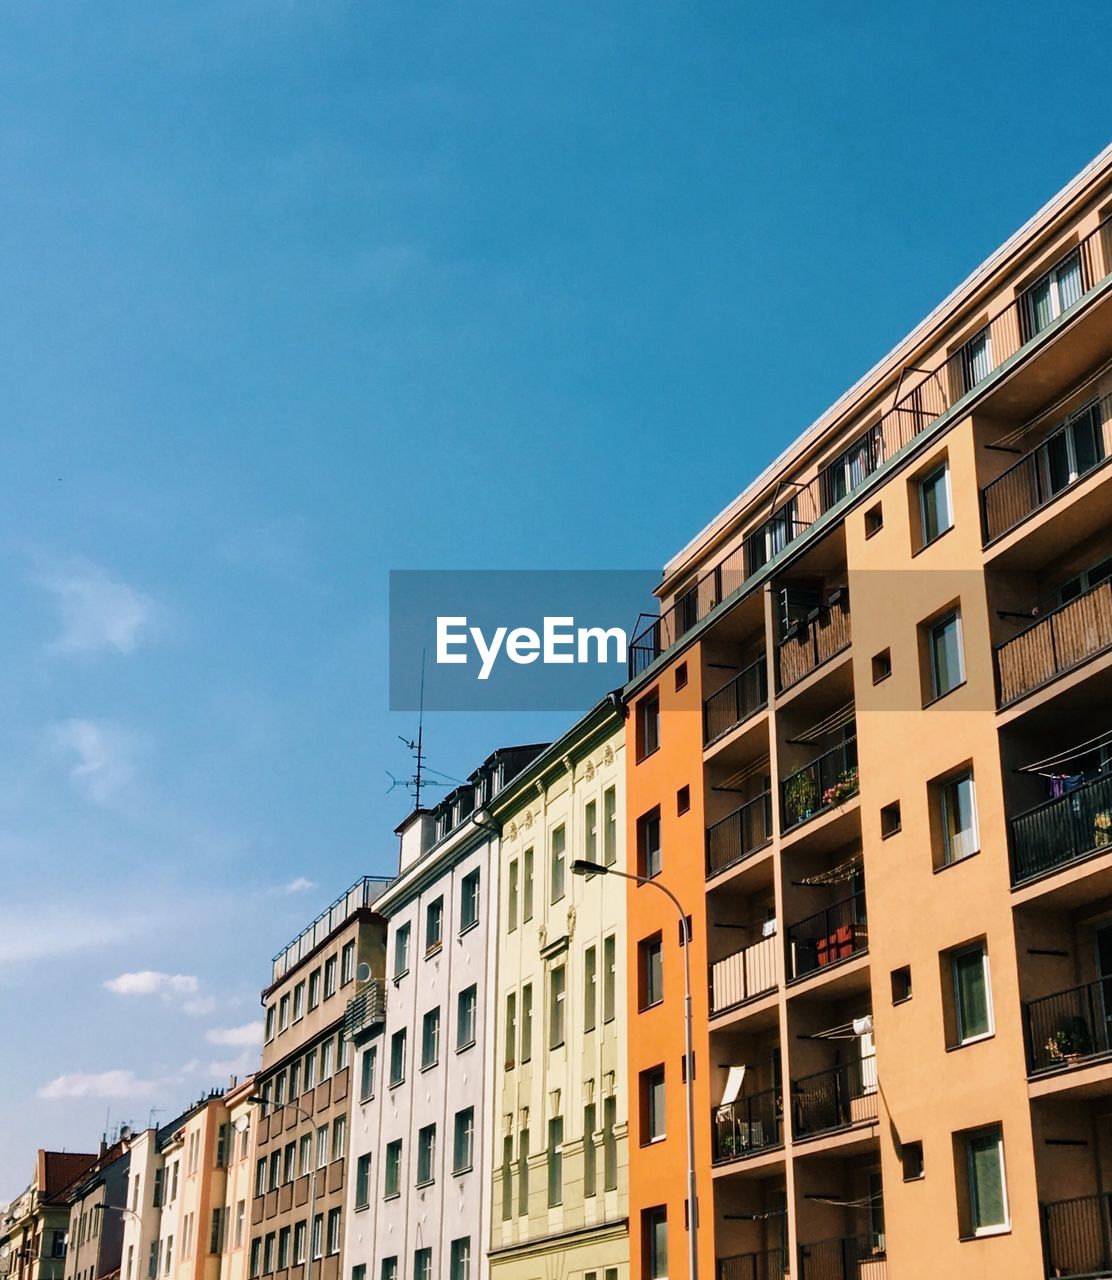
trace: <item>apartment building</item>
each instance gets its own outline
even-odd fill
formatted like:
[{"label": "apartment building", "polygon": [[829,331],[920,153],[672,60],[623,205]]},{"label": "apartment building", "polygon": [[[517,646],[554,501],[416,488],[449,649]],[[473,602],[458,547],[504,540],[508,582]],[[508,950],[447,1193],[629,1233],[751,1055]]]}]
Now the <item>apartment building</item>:
[{"label": "apartment building", "polygon": [[485,1125],[492,1166],[490,1260],[491,1280],[529,1280],[556,1274],[568,1280],[627,1280],[629,1273],[628,1203],[628,1090],[625,1002],[625,881],[611,875],[580,876],[571,871],[577,859],[625,870],[625,727],[618,703],[606,698],[527,767],[491,801],[490,810],[501,833],[495,980],[490,1012],[495,1022],[491,1106]]},{"label": "apartment building", "polygon": [[36,1154],[33,1176],[27,1187],[7,1206],[0,1224],[0,1238],[6,1250],[6,1273],[10,1280],[63,1280],[69,1224],[69,1205],[66,1197],[71,1184],[89,1169],[97,1159],[97,1153],[58,1152],[39,1149]]},{"label": "apartment building", "polygon": [[266,1017],[262,1063],[256,1078],[255,1164],[250,1213],[249,1277],[277,1276],[279,1280],[338,1280],[341,1275],[348,1160],[347,1134],[352,1088],[351,1039],[345,1032],[345,1013],[359,978],[383,980],[386,926],[375,902],[389,882],[364,876],[313,921],[273,960],[271,984],[261,994]]},{"label": "apartment building", "polygon": [[1112,148],[1070,183],[782,455],[664,569],[658,614],[631,644],[627,805],[630,857],[641,875],[668,885],[691,914],[694,981],[697,1206],[685,1203],[681,940],[664,895],[629,887],[629,1072],[640,1093],[631,1115],[632,1270],[648,1280],[685,1273],[690,1229],[696,1229],[701,1277],[734,1280],[1007,1276],[1012,1279],[1112,1273],[1108,1194],[1112,1084],[1107,1009],[1112,939],[1112,443]]},{"label": "apartment building", "polygon": [[116,1142],[109,1146],[103,1144],[100,1154],[90,1167],[73,1183],[68,1192],[69,1224],[64,1273],[65,1280],[96,1280],[119,1275],[121,1262],[123,1226],[120,1213],[116,1211],[125,1201],[129,1172],[130,1133],[125,1127]]},{"label": "apartment building", "polygon": [[350,1156],[354,1169],[349,1195],[346,1264],[357,1280],[370,1276],[384,1280],[481,1280],[488,1275],[487,1246],[490,1229],[490,1155],[487,1141],[494,1046],[490,1000],[494,990],[499,838],[488,808],[505,786],[543,750],[537,745],[496,750],[469,778],[432,809],[415,809],[399,827],[399,875],[375,905],[389,920],[385,989],[358,987],[348,1015],[358,1091],[353,1106]]}]

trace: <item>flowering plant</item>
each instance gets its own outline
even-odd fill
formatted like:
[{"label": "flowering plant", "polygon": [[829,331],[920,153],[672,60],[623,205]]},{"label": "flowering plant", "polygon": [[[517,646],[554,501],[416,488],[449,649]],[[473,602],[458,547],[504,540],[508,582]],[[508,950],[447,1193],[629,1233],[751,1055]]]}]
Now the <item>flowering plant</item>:
[{"label": "flowering plant", "polygon": [[859,790],[858,769],[854,767],[843,772],[835,783],[823,792],[823,806],[840,804],[855,794]]}]

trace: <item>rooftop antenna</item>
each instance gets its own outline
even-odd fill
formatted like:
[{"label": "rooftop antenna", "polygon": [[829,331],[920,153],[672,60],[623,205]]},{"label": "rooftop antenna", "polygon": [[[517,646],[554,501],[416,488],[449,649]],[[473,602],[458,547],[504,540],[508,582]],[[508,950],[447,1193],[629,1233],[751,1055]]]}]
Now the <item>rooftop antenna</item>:
[{"label": "rooftop antenna", "polygon": [[[420,809],[423,788],[464,785],[464,781],[427,766],[423,749],[423,716],[426,652],[422,650],[418,729],[416,738],[411,740],[400,734],[399,739],[414,756],[414,772],[410,778],[401,779],[386,771],[391,781],[388,793],[399,787],[404,787],[412,795],[415,809]],[[431,779],[426,777],[426,772],[437,776]]]},{"label": "rooftop antenna", "polygon": [[164,1109],[155,1107],[150,1107],[148,1115],[148,1129],[155,1127],[154,1122],[155,1116],[162,1113]]}]

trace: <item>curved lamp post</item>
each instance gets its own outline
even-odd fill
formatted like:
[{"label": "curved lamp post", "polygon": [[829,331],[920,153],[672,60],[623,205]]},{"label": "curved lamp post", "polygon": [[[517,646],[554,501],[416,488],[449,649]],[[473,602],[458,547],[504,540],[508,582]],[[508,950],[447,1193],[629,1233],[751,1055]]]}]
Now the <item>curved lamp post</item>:
[{"label": "curved lamp post", "polygon": [[[310,1124],[310,1191],[305,1280],[312,1280],[312,1269],[314,1258],[315,1203],[318,1169],[315,1164],[316,1158],[315,1146],[316,1126],[311,1114],[296,1104],[285,1102],[280,1107],[291,1109]],[[265,1107],[271,1104],[269,1099],[253,1094],[248,1097],[247,1102]],[[325,1250],[324,1225],[322,1220],[321,1258],[323,1259]]]}]

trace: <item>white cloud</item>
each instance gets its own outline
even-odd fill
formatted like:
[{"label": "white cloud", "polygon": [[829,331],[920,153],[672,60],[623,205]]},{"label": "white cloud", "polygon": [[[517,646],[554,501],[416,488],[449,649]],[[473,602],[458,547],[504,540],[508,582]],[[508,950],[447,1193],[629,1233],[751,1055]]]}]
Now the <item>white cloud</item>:
[{"label": "white cloud", "polygon": [[99,1073],[73,1073],[60,1075],[38,1090],[38,1097],[48,1100],[79,1099],[83,1098],[98,1099],[142,1098],[152,1096],[160,1087],[157,1081],[140,1079],[132,1070],[117,1069]]},{"label": "white cloud", "polygon": [[115,994],[127,996],[138,995],[167,995],[171,996],[192,995],[199,991],[199,980],[193,975],[172,975],[156,971],[147,970],[122,974],[103,983],[104,987]]},{"label": "white cloud", "polygon": [[259,1069],[258,1051],[246,1050],[235,1058],[227,1060],[217,1060],[211,1061],[205,1065],[204,1074],[211,1080],[219,1080],[225,1077],[235,1076],[242,1080]]},{"label": "white cloud", "polygon": [[50,906],[10,903],[0,910],[0,963],[39,961],[64,956],[88,949],[126,944],[150,929],[150,917],[128,917],[101,909],[99,913],[68,906]]},{"label": "white cloud", "polygon": [[206,1034],[206,1039],[213,1044],[226,1047],[255,1046],[261,1044],[263,1033],[263,1025],[261,1021],[254,1021],[234,1028],[212,1028]]},{"label": "white cloud", "polygon": [[305,877],[297,877],[282,885],[274,887],[270,892],[276,894],[295,894],[305,892],[316,888],[316,882]]},{"label": "white cloud", "polygon": [[74,787],[86,798],[99,805],[108,805],[132,781],[139,742],[137,737],[119,726],[108,722],[73,718],[51,726],[50,737],[56,749],[70,760],[69,776]]},{"label": "white cloud", "polygon": [[48,646],[48,652],[69,656],[88,655],[106,651],[129,655],[152,633],[158,615],[153,600],[134,588],[110,576],[104,569],[84,559],[76,558],[40,573],[36,582],[53,597],[58,617],[58,633]]},{"label": "white cloud", "polygon": [[184,1001],[181,1006],[182,1011],[189,1016],[198,1017],[211,1013],[216,1007],[217,1002],[213,996],[198,996],[198,997]]}]

